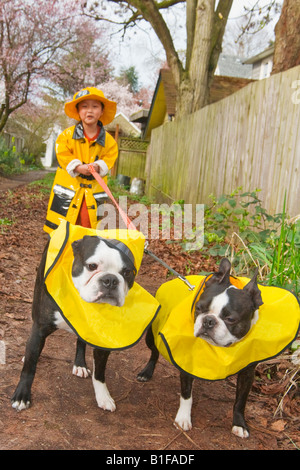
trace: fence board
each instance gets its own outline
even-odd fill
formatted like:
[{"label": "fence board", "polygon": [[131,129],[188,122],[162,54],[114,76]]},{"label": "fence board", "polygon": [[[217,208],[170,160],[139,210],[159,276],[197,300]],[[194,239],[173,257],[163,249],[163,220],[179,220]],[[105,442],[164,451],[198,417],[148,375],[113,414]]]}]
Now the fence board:
[{"label": "fence board", "polygon": [[289,215],[293,216],[300,213],[300,190],[299,179],[300,157],[300,105],[293,102],[292,95],[296,90],[291,86],[300,77],[300,65],[290,70],[250,84],[234,94],[216,103],[210,105],[184,119],[166,123],[153,131],[147,158],[147,194],[160,200],[173,201],[184,199],[186,203],[208,203],[210,194],[219,195],[231,192],[241,185],[245,191],[251,191],[257,188],[261,189],[261,197],[264,207],[271,213],[281,213],[285,191],[287,192],[287,206]]}]

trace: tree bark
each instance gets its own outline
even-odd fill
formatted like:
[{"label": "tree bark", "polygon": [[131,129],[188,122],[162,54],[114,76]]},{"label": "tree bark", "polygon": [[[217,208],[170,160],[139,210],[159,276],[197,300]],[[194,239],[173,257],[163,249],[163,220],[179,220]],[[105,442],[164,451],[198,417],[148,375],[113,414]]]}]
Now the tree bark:
[{"label": "tree bark", "polygon": [[284,0],[284,1],[280,17],[275,28],[275,45],[272,74],[273,74],[287,70],[295,66],[300,65],[300,0]]},{"label": "tree bark", "polygon": [[186,64],[185,70],[181,75],[181,81],[179,85],[178,92],[176,115],[177,118],[194,112],[208,104],[210,89],[222,47],[222,42],[225,29],[233,0],[223,0],[219,3],[216,11],[214,11],[215,0],[187,0],[187,41]]}]

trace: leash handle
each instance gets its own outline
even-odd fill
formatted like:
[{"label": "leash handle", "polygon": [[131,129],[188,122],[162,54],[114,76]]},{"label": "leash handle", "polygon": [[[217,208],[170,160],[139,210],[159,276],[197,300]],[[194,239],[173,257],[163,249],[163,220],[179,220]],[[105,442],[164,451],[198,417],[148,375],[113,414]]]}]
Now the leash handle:
[{"label": "leash handle", "polygon": [[135,230],[137,230],[134,224],[120,207],[115,199],[112,194],[108,187],[104,181],[96,171],[92,165],[88,165],[88,168],[90,172],[105,192],[109,197],[116,207],[120,214],[128,229]]}]

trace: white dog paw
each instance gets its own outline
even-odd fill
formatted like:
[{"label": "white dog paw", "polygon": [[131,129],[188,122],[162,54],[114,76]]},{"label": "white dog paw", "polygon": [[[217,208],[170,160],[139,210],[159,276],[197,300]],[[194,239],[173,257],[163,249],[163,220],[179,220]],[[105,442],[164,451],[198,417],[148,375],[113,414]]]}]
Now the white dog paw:
[{"label": "white dog paw", "polygon": [[190,419],[178,419],[176,416],[174,424],[177,429],[178,427],[184,431],[190,431],[192,428],[192,423]]},{"label": "white dog paw", "polygon": [[29,408],[31,403],[30,401],[25,402],[22,400],[20,401],[16,401],[12,402],[12,407],[17,411],[21,411]]},{"label": "white dog paw", "polygon": [[93,377],[93,382],[95,393],[96,399],[98,406],[99,407],[105,410],[111,411],[112,412],[116,410],[116,406],[115,403],[108,390],[106,384],[96,380]]},{"label": "white dog paw", "polygon": [[240,426],[233,426],[232,429],[232,433],[236,436],[242,438],[248,438],[249,436],[249,432],[244,428]]},{"label": "white dog paw", "polygon": [[182,430],[187,431],[191,430],[192,428],[191,414],[192,402],[192,397],[185,399],[182,397],[180,397],[180,406],[176,415],[174,424],[177,428],[178,425]]},{"label": "white dog paw", "polygon": [[91,375],[91,371],[88,369],[87,368],[74,365],[73,367],[72,374],[78,377],[85,378],[89,377]]}]

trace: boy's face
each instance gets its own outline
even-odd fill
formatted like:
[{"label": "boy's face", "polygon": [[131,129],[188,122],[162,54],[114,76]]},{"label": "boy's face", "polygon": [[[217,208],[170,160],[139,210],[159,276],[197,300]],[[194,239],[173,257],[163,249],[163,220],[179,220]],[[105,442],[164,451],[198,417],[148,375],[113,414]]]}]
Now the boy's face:
[{"label": "boy's face", "polygon": [[89,99],[81,101],[78,105],[78,111],[80,118],[84,124],[88,125],[92,125],[97,123],[103,113],[103,106],[101,102],[96,100]]}]

